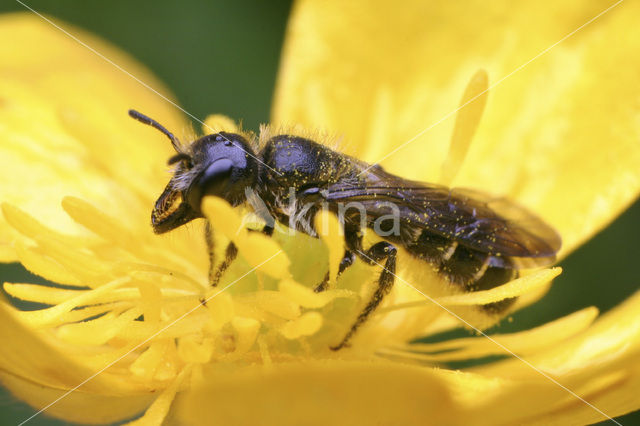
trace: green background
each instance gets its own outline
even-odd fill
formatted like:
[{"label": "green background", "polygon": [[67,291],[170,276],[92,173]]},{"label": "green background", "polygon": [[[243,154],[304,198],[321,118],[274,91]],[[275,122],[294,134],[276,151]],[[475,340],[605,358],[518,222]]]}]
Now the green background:
[{"label": "green background", "polygon": [[[154,71],[175,93],[180,105],[197,117],[202,118],[213,112],[219,112],[243,121],[245,128],[256,129],[259,123],[268,122],[271,99],[286,22],[290,7],[289,1],[166,1],[114,1],[104,2],[27,0],[23,3],[38,11],[87,29],[101,36],[130,53]],[[638,275],[635,268],[640,252],[638,248],[640,232],[640,201],[636,203],[605,230],[562,262],[564,273],[556,279],[551,291],[542,301],[513,315],[513,322],[505,321],[496,331],[503,332],[532,327],[587,306],[594,305],[605,311],[618,304],[638,289]],[[18,424],[35,412],[5,392],[0,394],[0,424]],[[0,281],[38,281],[18,265],[0,266]],[[0,12],[27,10],[21,3],[4,0],[0,5]],[[30,425],[51,425],[66,424],[40,415],[29,421]],[[640,424],[640,412],[618,418],[622,424]]]}]

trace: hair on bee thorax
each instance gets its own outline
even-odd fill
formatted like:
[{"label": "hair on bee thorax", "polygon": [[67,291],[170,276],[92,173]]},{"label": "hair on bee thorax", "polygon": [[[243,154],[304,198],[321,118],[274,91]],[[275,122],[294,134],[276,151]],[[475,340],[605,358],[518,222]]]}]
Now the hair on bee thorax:
[{"label": "hair on bee thorax", "polygon": [[282,124],[278,125],[270,124],[262,124],[260,127],[259,136],[257,140],[257,144],[258,152],[264,147],[271,138],[280,135],[288,135],[300,137],[311,140],[340,152],[340,147],[343,143],[343,137],[336,133],[330,133],[320,129],[310,129],[298,124],[294,125]]}]

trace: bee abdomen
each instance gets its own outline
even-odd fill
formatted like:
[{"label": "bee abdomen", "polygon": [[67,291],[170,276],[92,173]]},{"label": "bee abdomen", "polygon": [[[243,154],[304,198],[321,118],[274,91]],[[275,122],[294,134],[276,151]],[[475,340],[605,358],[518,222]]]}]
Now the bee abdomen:
[{"label": "bee abdomen", "polygon": [[[460,286],[469,292],[487,290],[494,288],[517,278],[518,273],[507,258],[500,258],[500,262],[491,261],[496,257],[494,255],[469,248],[450,239],[427,231],[423,229],[418,238],[406,246],[410,253],[431,263],[439,273],[446,277],[448,281],[455,285]],[[482,305],[481,309],[490,313],[499,314],[505,311],[516,301],[515,297],[498,302]],[[494,265],[499,262],[499,266]]]}]

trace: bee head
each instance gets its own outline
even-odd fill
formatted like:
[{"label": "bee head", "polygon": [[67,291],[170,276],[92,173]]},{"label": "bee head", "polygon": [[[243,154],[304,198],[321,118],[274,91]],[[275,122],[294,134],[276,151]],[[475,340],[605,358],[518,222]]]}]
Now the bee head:
[{"label": "bee head", "polygon": [[258,164],[251,147],[245,138],[238,134],[222,132],[202,137],[191,144],[191,159],[186,166],[186,171],[176,173],[176,178],[181,179],[186,176],[184,184],[179,187],[184,192],[186,200],[194,210],[199,211],[202,198],[207,195],[215,195],[223,198],[235,206],[245,201],[245,189],[254,185],[258,175]]},{"label": "bee head", "polygon": [[258,163],[251,147],[246,139],[238,134],[222,132],[205,136],[193,142],[187,147],[183,147],[175,136],[158,123],[136,111],[129,110],[130,116],[163,132],[171,141],[176,153],[169,161],[169,165],[175,165],[174,175],[156,202],[152,214],[152,225],[155,233],[164,233],[176,228],[194,219],[202,217],[201,204],[203,197],[210,195],[222,197],[234,206],[245,202],[245,188],[255,185],[258,174]]}]

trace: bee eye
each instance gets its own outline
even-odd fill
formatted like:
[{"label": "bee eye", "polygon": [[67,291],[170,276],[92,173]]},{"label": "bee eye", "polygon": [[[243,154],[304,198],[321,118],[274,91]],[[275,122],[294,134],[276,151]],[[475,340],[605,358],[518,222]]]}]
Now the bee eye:
[{"label": "bee eye", "polygon": [[231,146],[233,146],[233,143],[229,140],[225,140],[224,145],[228,147]]},{"label": "bee eye", "polygon": [[169,158],[168,163],[168,165],[172,165],[181,161],[184,161],[186,167],[188,168],[192,168],[193,166],[192,160],[190,156],[184,153],[179,153]]}]

